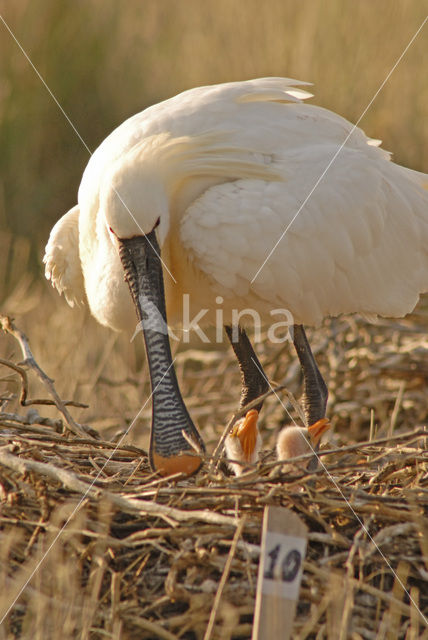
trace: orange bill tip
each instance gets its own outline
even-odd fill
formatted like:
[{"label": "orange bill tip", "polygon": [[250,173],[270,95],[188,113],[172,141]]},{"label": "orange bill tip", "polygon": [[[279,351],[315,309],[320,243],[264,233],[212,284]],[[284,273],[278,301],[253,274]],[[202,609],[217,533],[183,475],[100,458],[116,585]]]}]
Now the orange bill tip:
[{"label": "orange bill tip", "polygon": [[318,444],[322,436],[331,426],[329,421],[327,418],[323,418],[307,428],[312,442],[315,446]]},{"label": "orange bill tip", "polygon": [[253,409],[248,411],[243,422],[239,427],[236,434],[239,438],[246,462],[250,462],[256,445],[258,432],[257,426],[258,414],[258,410]]},{"label": "orange bill tip", "polygon": [[152,458],[154,470],[164,477],[174,475],[181,472],[188,476],[192,475],[198,471],[202,464],[202,460],[199,456],[182,454],[177,456],[165,457],[153,452]]}]

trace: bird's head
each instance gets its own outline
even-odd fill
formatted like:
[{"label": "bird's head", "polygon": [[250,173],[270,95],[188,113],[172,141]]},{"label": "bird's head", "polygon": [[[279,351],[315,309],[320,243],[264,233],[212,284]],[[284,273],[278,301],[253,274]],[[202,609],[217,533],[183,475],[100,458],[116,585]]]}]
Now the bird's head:
[{"label": "bird's head", "polygon": [[248,411],[244,418],[235,423],[229,436],[231,438],[237,438],[240,444],[240,447],[242,451],[242,461],[248,462],[252,461],[257,442],[258,432],[257,424],[258,414],[258,410],[253,409]]},{"label": "bird's head", "polygon": [[329,421],[327,418],[323,418],[308,427],[308,432],[311,444],[314,449],[318,446],[321,438],[324,433],[329,430],[331,426]]},{"label": "bird's head", "polygon": [[284,427],[278,436],[277,445],[278,460],[286,460],[313,452],[317,449],[322,436],[330,427],[329,419],[323,418],[307,428],[296,426],[292,426]]},{"label": "bird's head", "polygon": [[169,204],[167,192],[160,176],[156,169],[148,163],[143,163],[133,153],[128,153],[124,158],[114,164],[105,177],[100,190],[100,209],[104,214],[106,226],[116,239],[122,240],[140,236],[147,236],[156,229],[156,240],[161,248],[169,231]]}]

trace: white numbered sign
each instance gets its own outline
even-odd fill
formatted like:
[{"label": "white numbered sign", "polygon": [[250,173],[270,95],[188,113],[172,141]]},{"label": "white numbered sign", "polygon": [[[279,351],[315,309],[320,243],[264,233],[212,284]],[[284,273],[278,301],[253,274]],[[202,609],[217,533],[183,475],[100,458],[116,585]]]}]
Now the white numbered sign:
[{"label": "white numbered sign", "polygon": [[302,576],[307,543],[307,528],[304,522],[292,510],[282,507],[266,506],[264,512],[261,551],[253,628],[252,640],[291,640],[293,631],[293,624]]},{"label": "white numbered sign", "polygon": [[263,579],[262,588],[263,594],[268,594],[275,595],[294,600],[297,599],[303,568],[303,560],[305,556],[306,548],[306,539],[304,538],[268,531],[266,536]]}]

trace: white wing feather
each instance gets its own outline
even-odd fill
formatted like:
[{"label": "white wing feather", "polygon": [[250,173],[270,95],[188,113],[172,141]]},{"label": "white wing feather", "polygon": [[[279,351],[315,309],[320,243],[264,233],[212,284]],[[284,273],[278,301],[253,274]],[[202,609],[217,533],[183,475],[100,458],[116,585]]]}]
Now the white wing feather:
[{"label": "white wing feather", "polygon": [[68,304],[72,307],[76,304],[83,304],[86,298],[84,288],[83,277],[79,254],[79,207],[75,206],[58,221],[53,228],[46,246],[44,260],[46,277],[58,291],[60,295],[63,294]]},{"label": "white wing feather", "polygon": [[[428,192],[412,182],[405,170],[378,156],[345,147],[302,208],[302,204],[336,150],[335,146],[319,145],[317,148],[302,148],[290,156],[280,158],[286,173],[295,177],[283,181],[242,180],[211,187],[188,209],[181,223],[181,235],[184,246],[193,257],[196,266],[221,285],[223,296],[248,298],[252,295],[271,304],[277,304],[291,311],[296,322],[318,325],[325,316],[351,312],[360,312],[367,315],[403,316],[414,308],[420,293],[428,290]],[[251,281],[282,235],[281,239],[253,283]],[[207,220],[211,233],[206,233]]]}]

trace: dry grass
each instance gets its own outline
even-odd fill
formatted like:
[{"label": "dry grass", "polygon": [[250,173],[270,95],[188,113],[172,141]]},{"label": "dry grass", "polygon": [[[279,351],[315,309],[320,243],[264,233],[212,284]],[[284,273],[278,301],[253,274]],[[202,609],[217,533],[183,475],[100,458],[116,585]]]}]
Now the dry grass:
[{"label": "dry grass", "polygon": [[[238,480],[208,466],[194,479],[170,482],[156,478],[149,470],[146,453],[126,438],[115,451],[111,439],[92,441],[65,435],[57,410],[24,413],[13,397],[2,409],[0,454],[2,495],[0,581],[3,585],[1,607],[6,610],[71,514],[71,519],[1,627],[2,637],[62,638],[167,638],[202,639],[238,523],[243,527],[221,599],[213,638],[250,638],[263,509],[266,504],[287,506],[300,514],[309,527],[309,544],[293,638],[387,639],[428,637],[428,627],[416,608],[428,615],[428,549],[426,545],[428,501],[428,464],[424,423],[428,402],[426,393],[428,344],[425,329],[428,314],[422,303],[414,315],[401,323],[386,320],[379,328],[348,317],[329,322],[312,338],[324,373],[330,372],[330,416],[335,429],[321,457],[326,467],[312,476],[281,474],[271,452],[278,431],[289,418],[274,396],[267,400],[262,423],[265,452],[262,463]],[[190,409],[212,451],[227,420],[236,407],[239,391],[238,369],[230,352],[194,349],[177,355],[178,371]],[[299,393],[300,373],[287,347],[282,355],[264,344],[259,353],[272,379]],[[121,397],[148,394],[148,382],[120,379],[127,367],[98,377],[98,393]],[[143,441],[150,421],[149,405],[142,413],[134,441]],[[20,377],[4,368],[10,391],[18,392]],[[104,360],[108,363],[115,346],[105,346]],[[103,438],[113,433],[111,424],[106,426]],[[33,379],[30,391],[33,397],[38,384]],[[12,353],[15,344],[9,338],[8,353]]]}]

